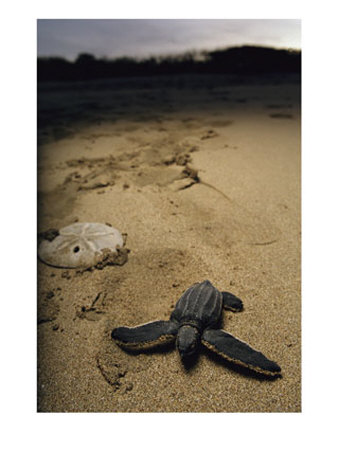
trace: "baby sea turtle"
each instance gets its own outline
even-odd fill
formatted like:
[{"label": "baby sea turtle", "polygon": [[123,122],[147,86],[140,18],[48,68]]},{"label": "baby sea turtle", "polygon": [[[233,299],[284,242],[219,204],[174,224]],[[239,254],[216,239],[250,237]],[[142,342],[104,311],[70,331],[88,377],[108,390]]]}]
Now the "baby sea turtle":
[{"label": "baby sea turtle", "polygon": [[182,360],[192,356],[198,349],[200,342],[205,346],[227,360],[262,374],[272,376],[278,374],[281,370],[278,364],[270,360],[247,344],[219,328],[222,314],[222,308],[236,312],[243,309],[243,302],[234,295],[228,292],[221,292],[214,287],[210,281],[206,280],[201,283],[195,284],[185,291],[178,301],[169,321],[157,321],[144,324],[134,327],[117,327],[112,332],[112,338],[123,348],[133,350],[144,350],[175,341]]}]

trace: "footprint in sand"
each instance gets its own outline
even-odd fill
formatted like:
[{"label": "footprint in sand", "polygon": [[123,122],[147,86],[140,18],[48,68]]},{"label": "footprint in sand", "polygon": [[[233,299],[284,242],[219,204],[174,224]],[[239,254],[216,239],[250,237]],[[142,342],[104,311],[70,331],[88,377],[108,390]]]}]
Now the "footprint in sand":
[{"label": "footprint in sand", "polygon": [[38,317],[38,325],[45,323],[54,321],[58,316],[60,308],[59,303],[60,298],[53,290],[46,292],[43,296],[39,296],[38,309],[37,307]]},{"label": "footprint in sand", "polygon": [[213,138],[218,136],[218,132],[217,134],[214,130],[211,129],[207,131],[201,138],[201,140],[203,140]]}]

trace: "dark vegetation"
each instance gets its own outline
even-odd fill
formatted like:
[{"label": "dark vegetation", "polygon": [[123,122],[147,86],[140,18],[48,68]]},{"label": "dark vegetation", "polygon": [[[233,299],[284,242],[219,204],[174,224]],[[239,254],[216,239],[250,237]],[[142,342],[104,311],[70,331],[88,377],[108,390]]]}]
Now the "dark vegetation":
[{"label": "dark vegetation", "polygon": [[219,73],[226,74],[255,75],[273,73],[300,73],[301,65],[301,51],[278,50],[271,48],[252,46],[243,46],[207,52],[199,53],[192,52],[174,56],[153,57],[145,59],[136,59],[125,57],[115,59],[97,58],[90,54],[81,53],[73,63],[61,57],[48,57],[38,58],[37,74],[39,82],[50,81],[70,81],[99,79],[128,76],[146,76],[168,74],[203,73]]}]

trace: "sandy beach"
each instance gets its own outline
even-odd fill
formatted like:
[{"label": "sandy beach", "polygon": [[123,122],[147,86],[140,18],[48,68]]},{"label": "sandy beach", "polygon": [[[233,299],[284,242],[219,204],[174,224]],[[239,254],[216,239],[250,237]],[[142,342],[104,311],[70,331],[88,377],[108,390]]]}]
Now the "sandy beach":
[{"label": "sandy beach", "polygon": [[[39,232],[63,227],[77,221],[109,223],[127,235],[128,260],[125,264],[84,271],[51,267],[38,260],[38,412],[297,412],[301,410],[301,297],[300,250],[301,246],[300,173],[300,81],[296,76],[234,77],[219,75],[182,75],[70,83],[43,83],[38,88],[38,184]],[[219,289],[232,292],[244,301],[244,312],[223,312],[223,327],[230,333],[253,346],[282,367],[282,377],[270,380],[239,370],[202,349],[195,365],[188,370],[182,364],[177,350],[132,354],[124,351],[110,339],[111,329],[122,325],[131,326],[155,320],[168,319],[178,298],[191,284],[208,279]]]}]

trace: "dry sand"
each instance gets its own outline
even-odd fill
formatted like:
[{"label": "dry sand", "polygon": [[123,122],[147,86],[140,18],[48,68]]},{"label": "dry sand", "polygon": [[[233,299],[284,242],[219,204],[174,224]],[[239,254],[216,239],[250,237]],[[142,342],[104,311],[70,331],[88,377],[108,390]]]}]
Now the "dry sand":
[{"label": "dry sand", "polygon": [[[40,118],[38,159],[39,189],[39,231],[61,227],[76,221],[109,223],[128,235],[129,260],[126,264],[83,272],[53,268],[38,261],[38,411],[53,411],[292,412],[301,410],[300,208],[300,83],[294,78],[233,80],[220,76],[181,77],[48,85],[39,89]],[[220,290],[229,290],[243,299],[245,310],[237,314],[224,312],[224,329],[250,344],[282,367],[282,377],[272,381],[241,372],[202,349],[195,365],[188,370],[184,368],[176,350],[133,355],[122,351],[110,338],[112,327],[123,325],[131,326],[158,319],[167,319],[180,295],[192,284],[208,278]]]}]

